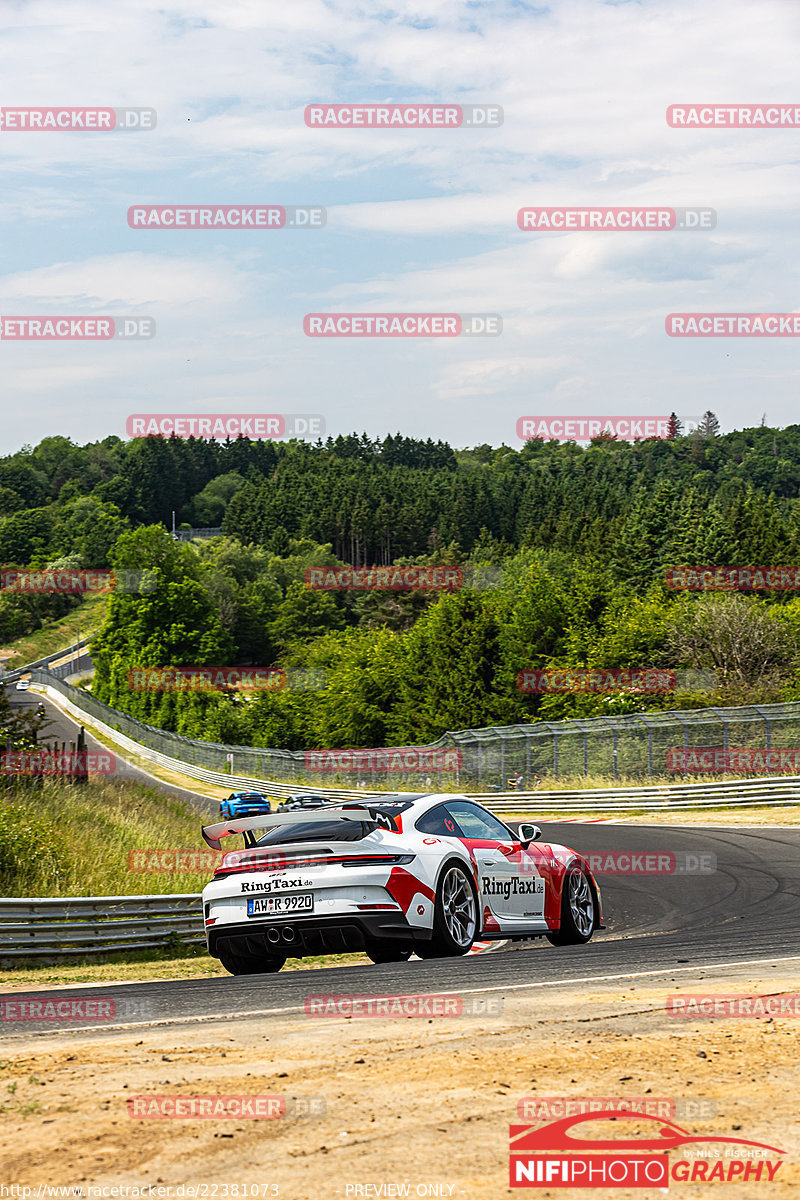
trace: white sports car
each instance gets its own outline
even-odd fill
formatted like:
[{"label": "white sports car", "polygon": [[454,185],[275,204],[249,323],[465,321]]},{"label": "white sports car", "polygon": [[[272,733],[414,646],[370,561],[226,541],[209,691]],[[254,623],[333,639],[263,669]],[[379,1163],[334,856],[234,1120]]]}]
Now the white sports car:
[{"label": "white sports car", "polygon": [[464,796],[392,794],[368,801],[229,820],[202,829],[207,845],[221,851],[221,838],[243,833],[245,849],[225,853],[212,881],[202,891],[207,949],[234,975],[277,971],[289,958],[362,949],[375,963],[407,960],[413,952],[424,958],[466,954],[476,939],[526,939],[545,936],[555,945],[587,942],[602,922],[600,892],[586,861],[570,848],[539,842],[540,829],[523,823],[516,834],[481,805]]}]

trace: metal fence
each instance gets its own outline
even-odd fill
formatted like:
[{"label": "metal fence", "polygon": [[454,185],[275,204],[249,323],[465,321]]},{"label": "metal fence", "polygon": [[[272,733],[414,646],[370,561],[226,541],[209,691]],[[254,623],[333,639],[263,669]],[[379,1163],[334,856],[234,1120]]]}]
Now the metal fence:
[{"label": "metal fence", "polygon": [[124,950],[136,950],[175,944],[176,950],[182,945],[202,942],[204,937],[200,894],[169,895],[115,896],[66,898],[0,898],[0,959],[80,956]]},{"label": "metal fence", "polygon": [[[518,791],[530,791],[554,779],[592,775],[646,779],[667,774],[667,752],[713,747],[726,751],[742,747],[785,750],[800,746],[800,703],[729,708],[655,712],[450,732],[428,747],[419,747],[420,769],[361,772],[349,769],[322,773],[309,769],[305,753],[257,747],[229,746],[192,739],[148,725],[95,699],[90,693],[70,686],[47,671],[32,671],[33,681],[52,687],[79,710],[155,752],[222,775],[281,781],[289,785],[355,787],[373,790],[438,790],[507,791],[512,778]],[[441,772],[423,764],[431,752],[459,751],[457,768]],[[779,770],[763,772],[774,776]]]},{"label": "metal fence", "polygon": [[[781,775],[774,777],[686,783],[608,787],[600,789],[550,790],[537,785],[531,790],[502,791],[496,786],[489,791],[473,791],[464,786],[460,791],[484,803],[499,816],[536,815],[539,820],[559,819],[568,813],[595,814],[658,811],[666,809],[698,809],[749,807],[785,807],[800,803],[800,775]],[[217,772],[150,749],[100,720],[94,726],[123,751],[152,764],[206,783],[229,789],[258,791],[272,798],[285,798],[297,793],[298,785],[264,778]],[[302,791],[315,792],[327,800],[335,795],[337,800],[361,800],[404,788],[395,778],[382,787],[350,789],[337,782],[333,786],[303,783]],[[64,696],[58,698],[65,712],[78,722],[85,714]],[[42,689],[54,699],[58,691],[51,683]],[[437,779],[435,790],[444,790]]]},{"label": "metal fence", "polygon": [[93,661],[89,653],[82,653],[73,657],[69,662],[47,668],[49,673],[60,679],[67,679],[71,677],[85,676],[91,674],[93,670]]},{"label": "metal fence", "polygon": [[[760,773],[775,774],[781,769],[800,770],[800,702],[772,705],[661,711],[463,731],[446,735],[450,743],[462,751],[462,773],[467,779],[504,785],[506,780],[519,774],[525,787],[541,779],[593,775],[647,779],[673,773],[680,779],[690,752],[708,749],[724,752],[747,749],[798,751],[796,756],[784,756],[787,764],[771,769],[760,768]],[[755,774],[737,765],[722,773]]]},{"label": "metal fence", "polygon": [[196,527],[198,528],[180,529],[175,532],[175,540],[189,541],[199,538],[212,538],[221,536],[223,532],[221,527]]},{"label": "metal fence", "polygon": [[86,648],[94,635],[90,635],[75,642],[72,647],[59,650],[23,666],[14,668],[6,673],[0,675],[0,684],[15,682],[23,675],[35,669],[48,668],[50,663],[67,655],[74,651]]}]

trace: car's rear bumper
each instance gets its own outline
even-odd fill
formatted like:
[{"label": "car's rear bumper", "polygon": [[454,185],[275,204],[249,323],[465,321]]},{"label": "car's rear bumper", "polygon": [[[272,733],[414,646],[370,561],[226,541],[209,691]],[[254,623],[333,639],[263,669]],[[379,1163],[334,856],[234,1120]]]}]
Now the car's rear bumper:
[{"label": "car's rear bumper", "polygon": [[389,941],[408,944],[431,940],[431,930],[410,926],[403,913],[382,911],[373,913],[364,912],[327,916],[293,917],[246,923],[226,923],[206,928],[209,953],[217,958],[221,953],[278,954],[294,957],[361,950],[370,942]]},{"label": "car's rear bumper", "polygon": [[272,810],[264,808],[237,808],[234,810],[221,810],[221,816],[225,819],[238,819],[255,816],[263,816],[273,815]]}]

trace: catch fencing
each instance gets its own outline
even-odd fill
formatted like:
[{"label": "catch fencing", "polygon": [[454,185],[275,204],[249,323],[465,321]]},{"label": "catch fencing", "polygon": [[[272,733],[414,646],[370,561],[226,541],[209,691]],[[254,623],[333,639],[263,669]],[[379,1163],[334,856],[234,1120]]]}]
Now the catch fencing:
[{"label": "catch fencing", "polygon": [[[90,635],[77,641],[70,647],[56,651],[35,661],[9,671],[0,677],[0,684],[8,684],[18,681],[22,675],[37,669],[51,669],[50,664],[88,646],[94,635]],[[88,664],[91,668],[91,659]],[[57,672],[60,668],[54,668]]]},{"label": "catch fencing", "polygon": [[83,653],[75,656],[68,662],[48,667],[48,671],[58,679],[67,679],[74,677],[90,675],[93,671],[93,661],[89,653]]},{"label": "catch fencing", "polygon": [[[223,745],[189,738],[144,723],[101,702],[90,693],[67,684],[46,670],[33,670],[31,679],[58,692],[77,712],[86,714],[156,754],[231,780],[276,781],[288,791],[299,787],[322,790],[339,787],[372,791],[471,791],[479,793],[535,792],[551,779],[592,775],[646,780],[667,775],[668,752],[714,747],[726,751],[743,747],[779,750],[800,749],[800,703],[677,711],[661,711],[449,732],[427,747],[410,748],[419,752],[420,769],[360,772],[356,769],[322,773],[309,770],[305,752],[260,747]],[[424,765],[427,755],[458,750],[458,768],[434,771]]]},{"label": "catch fencing", "polygon": [[[568,813],[601,814],[679,809],[749,807],[783,807],[800,803],[800,777],[782,777],[638,787],[627,786],[614,789],[544,790],[502,792],[496,789],[489,792],[461,790],[484,803],[499,816],[527,815],[535,811],[538,819],[558,819]],[[274,799],[289,798],[300,790],[339,800],[364,800],[400,789],[395,779],[382,789],[349,789],[338,784],[321,787],[306,783],[292,784],[255,776],[218,772],[151,749],[98,719],[95,726],[121,749],[152,764],[206,783],[234,790],[255,790]],[[79,721],[83,711],[63,695],[60,702],[66,713]],[[56,680],[44,686],[52,696],[58,690]],[[448,790],[438,784],[437,790]]]}]

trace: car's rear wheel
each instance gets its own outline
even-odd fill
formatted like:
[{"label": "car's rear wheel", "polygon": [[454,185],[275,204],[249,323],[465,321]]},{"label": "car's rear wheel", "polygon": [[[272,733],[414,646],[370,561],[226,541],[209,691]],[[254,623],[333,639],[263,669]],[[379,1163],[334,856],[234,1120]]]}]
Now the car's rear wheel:
[{"label": "car's rear wheel", "polygon": [[220,961],[225,969],[232,975],[247,975],[278,972],[286,963],[286,956],[275,956],[244,954],[237,954],[229,951],[219,954]]},{"label": "car's rear wheel", "polygon": [[412,952],[412,946],[394,945],[390,943],[371,943],[366,946],[364,951],[367,957],[375,964],[407,961],[410,957]]},{"label": "car's rear wheel", "polygon": [[549,932],[546,936],[553,945],[584,944],[591,939],[597,923],[597,906],[593,888],[585,869],[577,864],[568,870],[562,887],[561,926],[559,930]]},{"label": "car's rear wheel", "polygon": [[476,894],[472,883],[465,869],[457,863],[451,862],[445,868],[438,886],[434,910],[433,936],[430,942],[421,942],[415,945],[415,953],[422,958],[448,957],[466,954],[473,945],[477,932],[478,906]]}]

